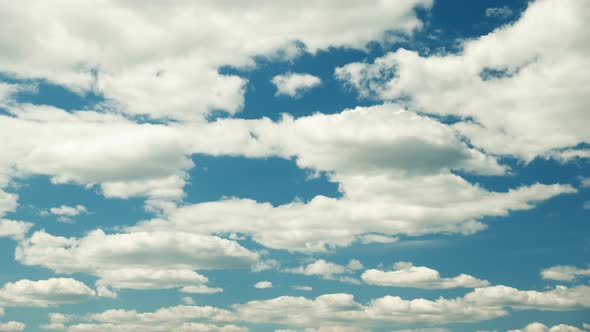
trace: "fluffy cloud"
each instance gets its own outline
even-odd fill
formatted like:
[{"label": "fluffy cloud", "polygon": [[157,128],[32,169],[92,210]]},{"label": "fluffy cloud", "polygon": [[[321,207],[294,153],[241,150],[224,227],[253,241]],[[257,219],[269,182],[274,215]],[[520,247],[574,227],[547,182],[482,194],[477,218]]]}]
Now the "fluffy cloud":
[{"label": "fluffy cloud", "polygon": [[160,125],[138,124],[118,116],[98,113],[90,111],[69,113],[63,110],[47,106],[19,105],[11,108],[14,116],[0,116],[0,125],[9,139],[0,141],[0,146],[5,153],[0,158],[0,173],[12,177],[32,175],[48,175],[54,183],[72,182],[87,186],[99,185],[106,197],[117,197],[144,196],[170,198],[182,198],[185,181],[185,171],[194,165],[185,155],[188,148],[181,133],[173,127]]},{"label": "fluffy cloud", "polygon": [[53,207],[46,211],[41,211],[41,215],[45,216],[49,215],[53,215],[58,216],[58,221],[68,223],[72,222],[72,217],[79,216],[77,215],[89,213],[86,207],[82,205],[70,206],[66,205],[62,205],[58,207]]},{"label": "fluffy cloud", "polygon": [[235,314],[227,310],[206,306],[181,306],[163,308],[153,312],[146,312],[140,313],[136,311],[114,309],[103,312],[82,317],[64,317],[60,315],[56,317],[50,316],[50,324],[46,325],[46,329],[51,326],[55,329],[62,329],[69,332],[105,332],[109,331],[122,332],[140,331],[157,332],[167,332],[171,331],[178,332],[198,331],[207,332],[248,332],[247,328],[226,323],[236,320]]},{"label": "fluffy cloud", "polygon": [[[7,212],[13,211],[17,206],[18,197],[16,194],[8,193],[0,189],[0,217],[4,215]],[[0,166],[0,186],[3,184],[1,179],[3,175],[1,171],[1,163]]]},{"label": "fluffy cloud", "polygon": [[516,23],[502,27],[484,36],[462,42],[463,51],[457,54],[436,54],[423,57],[416,52],[403,49],[390,53],[370,64],[362,63],[353,63],[338,69],[336,75],[359,91],[362,96],[373,96],[387,101],[408,96],[410,108],[423,112],[440,115],[456,115],[464,120],[453,126],[461,132],[476,146],[496,154],[512,155],[527,161],[554,151],[590,141],[590,135],[585,125],[589,121],[587,107],[589,102],[588,77],[579,69],[590,66],[590,33],[587,28],[587,23],[590,18],[590,4],[584,0],[561,1],[557,0],[538,0],[531,3]]},{"label": "fluffy cloud", "polygon": [[[179,124],[162,125],[138,124],[117,116],[88,111],[71,113],[48,107],[20,105],[12,110],[14,117],[0,116],[0,120],[17,139],[0,141],[5,153],[0,159],[0,171],[16,176],[31,174],[50,175],[54,183],[73,182],[88,186],[99,185],[107,197],[149,196],[150,200],[182,198],[187,170],[194,165],[188,156],[193,153],[255,157],[275,156],[295,159],[298,167],[329,172],[331,179],[339,183],[344,198],[336,199],[319,196],[307,204],[297,202],[277,207],[245,200],[230,200],[193,205],[169,210],[165,227],[191,232],[241,232],[253,235],[254,240],[266,246],[302,251],[324,251],[330,246],[347,245],[369,233],[383,235],[452,232],[471,233],[486,227],[476,220],[486,216],[506,215],[510,210],[530,209],[533,203],[560,194],[574,191],[572,187],[535,185],[500,193],[490,192],[455,175],[449,170],[460,170],[480,174],[504,174],[507,170],[494,159],[466,145],[451,128],[432,119],[401,110],[398,106],[390,105],[354,109],[331,115],[318,114],[297,119],[286,117],[277,123],[269,120],[221,120],[208,124],[187,126]],[[148,227],[158,226],[159,221],[153,221]],[[320,227],[316,233],[308,231]]]},{"label": "fluffy cloud", "polygon": [[21,221],[17,221],[5,219],[0,219],[0,237],[10,237],[17,240],[22,239],[33,225],[32,223]]},{"label": "fluffy cloud", "polygon": [[50,208],[49,213],[60,216],[64,216],[71,217],[76,216],[82,213],[87,213],[88,211],[86,207],[82,205],[71,206],[63,205],[62,206]]},{"label": "fluffy cloud", "polygon": [[346,179],[345,198],[339,199],[317,196],[308,203],[295,202],[275,207],[267,203],[260,203],[247,199],[233,199],[189,205],[170,210],[165,219],[159,218],[134,226],[131,230],[166,230],[175,229],[187,232],[220,233],[238,232],[252,235],[253,240],[267,247],[306,252],[324,251],[331,247],[349,245],[359,237],[367,233],[404,234],[412,236],[440,232],[469,234],[485,229],[485,225],[473,220],[485,216],[505,216],[512,210],[525,210],[533,207],[534,203],[561,193],[576,192],[569,186],[537,184],[502,193],[489,192],[478,186],[474,186],[452,173],[427,177],[404,178],[384,176],[359,176]]},{"label": "fluffy cloud", "polygon": [[272,288],[273,286],[272,282],[268,281],[260,281],[255,284],[254,283],[254,288],[261,289],[263,289]]},{"label": "fluffy cloud", "polygon": [[271,81],[275,86],[277,90],[276,95],[286,95],[291,97],[295,97],[299,96],[305,92],[321,84],[321,78],[308,74],[288,73],[284,75],[278,75],[274,77]]},{"label": "fluffy cloud", "polygon": [[[471,322],[485,320],[508,315],[508,310],[531,309],[560,311],[590,308],[590,303],[587,299],[590,294],[590,287],[582,286],[571,288],[559,287],[544,292],[519,290],[503,286],[494,286],[476,289],[462,297],[454,299],[440,298],[436,300],[419,299],[405,300],[396,296],[387,296],[374,299],[365,304],[357,303],[351,294],[325,294],[313,299],[299,297],[285,296],[233,305],[231,310],[210,307],[188,306],[180,306],[165,308],[152,312],[139,313],[133,310],[123,310],[115,309],[80,317],[58,317],[59,325],[70,324],[62,328],[68,331],[124,331],[143,330],[156,332],[165,331],[181,331],[188,326],[211,325],[214,332],[218,328],[239,328],[234,325],[219,325],[242,321],[253,323],[271,323],[302,327],[320,327],[320,331],[329,331],[336,326],[346,326],[358,329],[396,324],[442,324],[454,322]],[[549,331],[562,331],[558,329]]]},{"label": "fluffy cloud", "polygon": [[414,266],[410,263],[406,264],[395,263],[393,271],[383,271],[375,269],[371,269],[367,270],[361,275],[361,279],[368,284],[372,285],[396,287],[410,287],[428,289],[443,289],[463,287],[470,288],[484,287],[490,285],[487,281],[478,279],[472,276],[464,274],[451,278],[441,278],[439,272],[430,268],[422,266]]},{"label": "fluffy cloud", "polygon": [[23,323],[14,321],[11,321],[7,322],[0,322],[0,331],[23,331],[26,327],[27,326]]},{"label": "fluffy cloud", "polygon": [[95,297],[97,293],[81,282],[70,278],[51,278],[51,279],[35,281],[25,279],[17,281],[13,283],[6,283],[0,290],[0,305],[7,306],[36,306],[43,307],[53,305],[84,302]]},{"label": "fluffy cloud", "polygon": [[[242,108],[245,79],[232,75],[219,74],[218,68],[225,65],[244,67],[254,65],[252,56],[291,57],[302,49],[297,43],[304,44],[303,48],[311,53],[331,47],[348,47],[363,49],[368,41],[382,40],[384,30],[408,34],[422,25],[414,11],[415,6],[430,7],[432,0],[377,1],[350,1],[343,7],[339,1],[325,0],[313,4],[288,1],[276,1],[261,7],[257,1],[243,1],[238,5],[215,1],[193,3],[180,0],[165,3],[155,2],[147,6],[129,0],[122,5],[115,1],[96,1],[82,6],[67,0],[62,0],[50,6],[27,0],[19,4],[3,3],[0,9],[0,19],[13,29],[11,34],[0,37],[0,48],[13,50],[0,60],[0,71],[12,73],[20,78],[40,78],[66,86],[80,93],[92,89],[109,100],[108,105],[132,114],[145,114],[159,118],[194,119],[213,109],[235,113]],[[23,43],[19,35],[31,36],[31,43]],[[42,18],[31,14],[37,12],[45,13]],[[66,55],[64,49],[71,50]]]},{"label": "fluffy cloud", "polygon": [[203,269],[248,267],[258,261],[258,255],[246,249],[235,242],[211,236],[183,233],[168,233],[164,232],[152,233],[145,232],[106,234],[100,230],[96,230],[81,238],[68,238],[51,235],[42,231],[36,232],[30,237],[20,242],[16,252],[16,259],[25,265],[40,265],[61,273],[83,272],[99,276],[98,285],[119,288],[149,289],[188,286],[197,286],[207,282],[207,278],[191,270]]},{"label": "fluffy cloud", "polygon": [[509,330],[509,332],[583,332],[583,330],[573,326],[562,324],[554,326],[550,328],[543,324],[536,322],[528,325],[522,329],[513,330]]},{"label": "fluffy cloud", "polygon": [[350,260],[347,266],[345,266],[326,261],[322,259],[320,259],[306,265],[283,270],[283,271],[296,274],[300,274],[308,276],[317,276],[327,280],[338,280],[346,282],[359,283],[356,279],[346,276],[339,276],[345,274],[350,274],[357,270],[362,269],[363,265],[357,260]]},{"label": "fluffy cloud", "polygon": [[298,326],[307,326],[330,322],[341,324],[346,323],[353,326],[362,326],[369,323],[374,326],[395,323],[442,323],[479,321],[507,315],[507,308],[517,309],[560,310],[573,310],[590,307],[587,297],[590,293],[590,287],[582,286],[571,288],[560,287],[544,292],[519,290],[504,286],[494,286],[475,289],[461,298],[453,299],[440,298],[434,301],[423,299],[406,300],[395,296],[387,296],[375,299],[364,305],[357,303],[350,294],[332,294],[322,295],[313,300],[300,297],[284,296],[267,300],[255,301],[233,306],[242,320],[253,322],[272,322]]},{"label": "fluffy cloud", "polygon": [[559,266],[555,266],[545,269],[541,271],[541,276],[545,279],[555,280],[562,281],[572,281],[578,277],[583,276],[590,276],[590,268],[586,269],[581,269],[574,266],[561,265]]}]

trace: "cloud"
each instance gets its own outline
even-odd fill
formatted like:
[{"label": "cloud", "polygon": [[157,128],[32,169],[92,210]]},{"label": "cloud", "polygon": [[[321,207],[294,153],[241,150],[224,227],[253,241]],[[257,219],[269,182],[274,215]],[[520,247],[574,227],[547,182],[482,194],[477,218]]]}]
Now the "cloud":
[{"label": "cloud", "polygon": [[181,305],[173,307],[162,308],[152,312],[139,312],[132,310],[111,309],[100,313],[79,317],[75,316],[67,317],[60,316],[54,317],[50,315],[50,325],[69,332],[105,332],[109,331],[122,332],[136,331],[161,332],[173,331],[178,332],[198,331],[209,332],[248,332],[247,328],[226,323],[237,320],[235,316],[231,311],[208,306]]},{"label": "cloud", "polygon": [[16,240],[20,240],[27,234],[29,230],[33,225],[33,224],[29,222],[19,221],[4,219],[0,219],[0,237],[10,237]]},{"label": "cloud", "polygon": [[562,324],[554,326],[550,328],[543,324],[537,322],[527,325],[524,329],[510,330],[507,332],[583,332],[583,330],[573,326]]},{"label": "cloud", "polygon": [[[116,1],[93,2],[91,11],[82,11],[88,7],[62,1],[51,6],[28,0],[17,5],[4,3],[0,9],[3,22],[12,27],[13,34],[0,37],[0,47],[13,50],[0,61],[0,71],[12,73],[18,78],[36,78],[63,85],[81,94],[90,90],[105,97],[107,106],[133,115],[146,114],[154,118],[201,119],[204,114],[212,110],[224,110],[232,115],[242,109],[246,80],[234,75],[220,74],[218,69],[223,66],[250,67],[255,65],[253,57],[259,55],[280,59],[291,58],[304,50],[312,53],[332,47],[344,47],[363,49],[369,41],[384,40],[384,30],[408,35],[422,26],[422,22],[416,17],[415,7],[431,8],[433,0],[379,1],[350,1],[343,7],[339,1],[329,0],[314,4],[293,2],[282,0],[260,7],[256,2],[246,1],[235,7],[222,2],[210,1],[195,3],[177,0],[165,4],[156,2],[146,6],[131,1],[122,6]],[[23,43],[19,35],[31,36],[32,43]],[[31,13],[42,12],[46,14],[41,19]],[[63,49],[73,50],[65,55]]]},{"label": "cloud", "polygon": [[[429,300],[421,298],[406,300],[396,296],[386,296],[371,300],[366,304],[357,303],[351,294],[325,294],[312,299],[302,297],[284,296],[266,300],[259,300],[233,305],[230,310],[212,307],[186,306],[178,306],[159,309],[153,312],[139,313],[133,310],[112,309],[99,313],[67,318],[69,325],[65,327],[65,331],[128,331],[137,330],[156,331],[180,331],[189,324],[214,324],[214,332],[222,324],[241,322],[281,324],[306,328],[317,327],[328,329],[334,326],[347,326],[351,328],[383,327],[393,324],[440,324],[462,322],[475,322],[508,315],[508,309],[517,310],[529,309],[559,311],[590,308],[589,296],[590,286],[580,286],[571,288],[561,287],[541,292],[537,291],[525,291],[503,286],[491,286],[477,289],[460,298]],[[231,324],[226,326],[237,327]],[[60,318],[60,322],[66,321]]]},{"label": "cloud", "polygon": [[[417,111],[438,115],[452,115],[461,118],[453,127],[465,135],[474,146],[495,154],[513,156],[526,161],[590,141],[590,134],[584,124],[589,121],[587,107],[589,100],[588,77],[578,69],[590,66],[590,33],[587,28],[590,10],[588,1],[582,0],[564,1],[556,0],[532,1],[517,22],[499,28],[484,36],[462,41],[462,52],[455,54],[436,53],[423,56],[414,51],[400,49],[377,59],[372,63],[353,63],[337,69],[336,76],[358,91],[361,96],[389,100],[408,99],[407,107]],[[536,119],[533,126],[530,119]]]},{"label": "cloud", "polygon": [[502,19],[506,19],[510,17],[514,14],[513,10],[510,7],[506,6],[502,6],[504,7],[495,7],[487,8],[485,11],[485,16],[488,17],[492,17]]},{"label": "cloud", "polygon": [[274,76],[271,81],[275,86],[277,90],[276,95],[286,95],[292,97],[298,97],[309,90],[321,84],[321,78],[308,74],[290,73],[286,73],[288,74]]},{"label": "cloud", "polygon": [[185,232],[212,233],[225,233],[238,232],[251,235],[253,240],[269,248],[306,252],[323,252],[339,246],[348,246],[364,234],[376,232],[391,235],[402,235],[415,236],[434,233],[456,233],[471,234],[486,228],[478,219],[487,216],[506,216],[510,211],[531,209],[535,203],[562,193],[575,192],[571,186],[537,184],[500,193],[489,192],[478,186],[472,185],[454,174],[442,174],[427,177],[367,176],[362,175],[345,177],[341,189],[346,194],[340,199],[318,196],[306,203],[295,202],[275,207],[268,203],[260,203],[247,199],[232,199],[188,205],[168,210],[167,215],[133,226],[128,230],[169,231],[173,229]]},{"label": "cloud", "polygon": [[367,270],[361,275],[361,279],[368,284],[372,285],[394,287],[410,287],[426,289],[441,289],[458,288],[462,287],[467,288],[475,288],[488,286],[489,282],[485,280],[481,280],[469,275],[464,274],[451,278],[441,278],[439,272],[433,269],[423,266],[414,266],[410,263],[408,264],[394,264],[394,271],[383,271],[375,269],[371,269]]},{"label": "cloud", "polygon": [[244,248],[236,242],[211,236],[183,233],[160,232],[156,233],[145,232],[106,234],[100,230],[95,230],[80,238],[68,238],[51,235],[43,231],[36,232],[30,237],[20,242],[16,250],[16,259],[23,264],[44,266],[60,273],[84,272],[99,277],[97,285],[119,288],[148,289],[172,288],[187,286],[200,286],[207,282],[207,278],[191,270],[197,269],[246,268],[258,261],[258,255]]},{"label": "cloud", "polygon": [[578,277],[590,276],[590,268],[584,269],[578,268],[574,266],[560,265],[541,270],[541,276],[545,279],[563,281],[574,281]]},{"label": "cloud", "polygon": [[357,270],[362,269],[363,265],[358,260],[352,259],[349,261],[348,265],[345,266],[325,261],[322,258],[304,266],[295,267],[282,270],[285,272],[310,276],[318,276],[326,280],[336,280],[353,283],[358,283],[357,280],[348,276],[339,276],[345,274],[350,274]]},{"label": "cloud", "polygon": [[14,321],[11,321],[7,322],[0,322],[0,331],[23,331],[26,327],[27,326],[23,323]]},{"label": "cloud", "polygon": [[58,207],[53,207],[48,210],[41,212],[41,215],[45,216],[49,215],[53,215],[58,216],[58,221],[62,222],[69,223],[73,222],[72,218],[81,214],[85,214],[89,212],[85,206],[81,205],[71,206],[66,205],[62,205]]},{"label": "cloud", "polygon": [[53,305],[84,302],[96,297],[96,292],[81,282],[70,278],[49,278],[51,279],[34,281],[25,279],[17,281],[13,283],[6,283],[0,290],[0,305],[7,306],[14,306],[18,307],[25,306],[44,307]]},{"label": "cloud", "polygon": [[[8,193],[0,189],[0,217],[1,217],[7,212],[9,212],[15,210],[18,205],[17,200],[18,202],[18,197],[16,194]],[[0,187],[3,183],[1,178],[3,175],[0,167]]]},{"label": "cloud", "polygon": [[254,283],[254,288],[261,289],[263,289],[272,288],[273,286],[272,282],[268,281],[260,281],[255,284]]},{"label": "cloud", "polygon": [[330,322],[352,326],[362,326],[368,324],[372,326],[388,325],[394,323],[407,324],[428,323],[475,322],[508,315],[507,307],[514,310],[529,309],[558,311],[582,309],[590,307],[587,297],[590,293],[590,287],[580,286],[572,288],[560,287],[543,292],[519,290],[505,286],[492,286],[476,289],[461,298],[453,299],[440,298],[434,301],[422,299],[405,300],[396,296],[387,296],[371,300],[365,305],[355,302],[352,294],[328,294],[312,299],[302,297],[282,296],[275,299],[251,301],[244,304],[234,305],[237,314],[245,321],[261,323],[270,322],[296,326],[307,326]]},{"label": "cloud", "polygon": [[223,288],[219,288],[215,287],[215,288],[204,286],[206,285],[199,285],[195,286],[186,286],[181,289],[181,292],[185,293],[196,294],[211,294],[223,292]]},{"label": "cloud", "polygon": [[295,285],[291,287],[292,289],[302,291],[311,291],[314,289],[310,286],[300,285]]}]

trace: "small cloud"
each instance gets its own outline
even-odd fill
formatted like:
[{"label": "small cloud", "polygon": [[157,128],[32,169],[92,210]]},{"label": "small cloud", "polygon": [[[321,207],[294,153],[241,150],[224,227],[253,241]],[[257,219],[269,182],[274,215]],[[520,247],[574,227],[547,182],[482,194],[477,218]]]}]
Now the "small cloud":
[{"label": "small cloud", "polygon": [[187,305],[194,305],[195,303],[195,302],[191,297],[185,296],[187,297],[182,297],[181,299],[182,303],[186,304]]},{"label": "small cloud", "polygon": [[72,218],[81,214],[85,214],[89,213],[88,209],[83,205],[79,204],[75,206],[62,205],[58,207],[53,207],[48,210],[41,211],[41,216],[46,216],[53,215],[58,216],[57,220],[61,222],[68,223],[73,222]]},{"label": "small cloud", "polygon": [[97,290],[97,295],[100,297],[108,298],[112,298],[114,299],[118,297],[118,294],[115,292],[104,286],[98,286],[96,290]]},{"label": "small cloud", "polygon": [[317,86],[321,84],[321,78],[308,74],[288,73],[284,75],[277,75],[270,81],[276,86],[277,90],[275,96],[281,95],[285,95],[296,98],[301,96],[304,93]]},{"label": "small cloud", "polygon": [[378,243],[383,244],[398,242],[399,238],[378,234],[365,234],[360,237],[361,242],[364,244]]},{"label": "small cloud", "polygon": [[261,289],[263,289],[272,288],[273,286],[272,282],[268,281],[259,281],[261,282],[257,282],[254,286],[254,288]]},{"label": "small cloud", "polygon": [[583,209],[590,209],[590,201],[586,201],[585,203],[584,201],[583,207],[582,205]]},{"label": "small cloud", "polygon": [[300,285],[297,285],[290,287],[295,290],[304,291],[312,291],[313,288],[309,286]]},{"label": "small cloud", "polygon": [[196,286],[186,286],[181,289],[181,292],[185,293],[200,294],[213,294],[223,292],[223,288],[216,288],[210,287],[203,285],[200,285]]},{"label": "small cloud", "polygon": [[506,19],[510,17],[514,14],[513,10],[507,6],[502,6],[504,7],[499,7],[487,8],[485,12],[485,17],[490,17],[502,19]]}]

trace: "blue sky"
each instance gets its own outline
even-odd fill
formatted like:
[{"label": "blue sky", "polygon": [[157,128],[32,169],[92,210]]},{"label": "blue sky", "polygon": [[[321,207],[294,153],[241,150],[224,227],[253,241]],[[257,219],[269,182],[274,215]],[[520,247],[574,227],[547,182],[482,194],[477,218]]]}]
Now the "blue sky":
[{"label": "blue sky", "polygon": [[0,18],[8,32],[0,37],[0,200],[0,331],[273,331],[277,332],[382,331],[548,331],[590,331],[590,145],[589,86],[584,70],[590,63],[590,6],[585,0],[469,1],[446,0],[275,2],[99,1],[84,5],[67,0],[48,3],[30,0],[0,5]]}]

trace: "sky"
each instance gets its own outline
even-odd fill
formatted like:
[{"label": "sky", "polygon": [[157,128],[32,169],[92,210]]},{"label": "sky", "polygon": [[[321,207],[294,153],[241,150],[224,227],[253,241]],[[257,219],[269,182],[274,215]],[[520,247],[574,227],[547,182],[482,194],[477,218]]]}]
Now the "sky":
[{"label": "sky", "polygon": [[247,1],[26,0],[0,2],[0,229],[0,331],[133,332],[295,332],[447,332],[451,331],[574,332],[590,330],[590,80],[590,3],[586,0],[393,0]]}]

